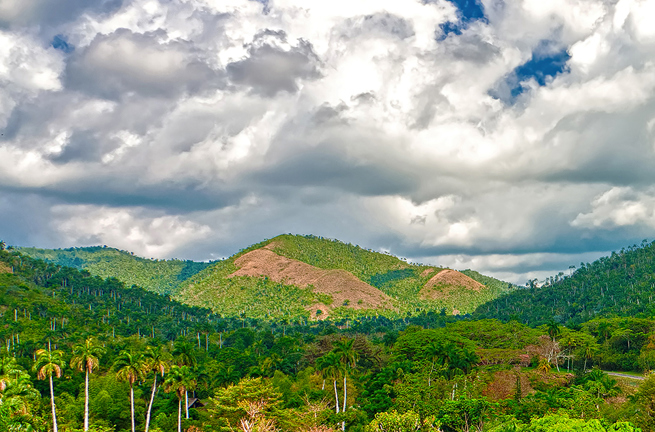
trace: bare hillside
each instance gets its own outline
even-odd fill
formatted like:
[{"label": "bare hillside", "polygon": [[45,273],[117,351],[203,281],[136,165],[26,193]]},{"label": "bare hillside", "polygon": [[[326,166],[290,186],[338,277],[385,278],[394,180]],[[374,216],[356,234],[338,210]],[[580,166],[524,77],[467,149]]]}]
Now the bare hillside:
[{"label": "bare hillside", "polygon": [[[294,285],[304,288],[312,286],[314,292],[331,296],[333,300],[332,305],[323,305],[325,311],[335,307],[345,306],[356,309],[392,308],[392,299],[378,289],[362,281],[346,270],[326,270],[292,259],[278,255],[267,248],[261,248],[247,253],[236,259],[234,263],[238,270],[228,276],[232,278],[237,276],[266,277],[274,281],[288,285]],[[316,309],[321,306],[313,306],[310,310]]]},{"label": "bare hillside", "polygon": [[457,271],[449,269],[446,269],[441,271],[434,276],[424,285],[419,294],[421,298],[433,300],[443,299],[447,297],[454,291],[463,289],[471,291],[479,292],[486,288],[484,285],[465,275]]}]

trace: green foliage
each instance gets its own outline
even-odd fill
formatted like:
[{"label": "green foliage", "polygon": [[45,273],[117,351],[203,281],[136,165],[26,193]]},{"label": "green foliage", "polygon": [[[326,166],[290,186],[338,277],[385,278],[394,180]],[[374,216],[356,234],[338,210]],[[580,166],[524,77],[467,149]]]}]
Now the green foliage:
[{"label": "green foliage", "polygon": [[380,315],[394,319],[404,317],[408,314],[416,315],[429,311],[435,312],[444,309],[451,311],[456,309],[463,313],[471,312],[479,305],[507,291],[508,284],[473,272],[474,276],[483,281],[488,287],[480,292],[455,286],[446,297],[436,300],[421,299],[419,294],[423,286],[437,273],[433,272],[422,275],[425,270],[435,268],[411,264],[390,255],[367,250],[357,246],[315,236],[281,235],[243,250],[226,260],[215,263],[180,285],[176,299],[187,304],[209,306],[216,312],[224,315],[253,317],[260,319],[308,319],[323,315],[325,309],[311,317],[307,309],[316,304],[333,305],[332,297],[312,292],[312,286],[304,289],[271,281],[266,278],[252,277],[228,277],[238,269],[233,262],[245,253],[269,245],[275,253],[325,270],[340,269],[348,271],[364,282],[369,283],[396,300],[396,309],[364,310],[352,309],[353,303],[344,304],[330,311],[330,319],[353,319],[361,316]]},{"label": "green foliage", "polygon": [[160,260],[140,258],[129,252],[111,248],[98,246],[94,247],[58,249],[18,248],[19,251],[29,256],[62,266],[66,266],[89,271],[92,275],[104,278],[113,277],[117,278],[129,286],[136,285],[153,292],[164,294],[171,294],[175,292],[179,284],[209,266],[212,263],[175,260]]},{"label": "green foliage", "polygon": [[408,411],[401,414],[394,410],[389,412],[382,412],[376,415],[374,420],[366,427],[365,432],[406,432],[429,431],[436,431],[440,430],[439,423],[435,422],[433,418],[422,420],[419,415],[412,411]]},{"label": "green foliage", "polygon": [[458,400],[450,400],[444,402],[436,418],[437,421],[445,432],[454,431],[468,431],[472,430],[483,431],[485,423],[495,416],[495,412],[499,409],[499,404],[491,402],[483,398],[479,399],[469,398],[461,398]]},{"label": "green foliage", "polygon": [[[14,274],[0,273],[0,352],[8,354],[0,359],[0,430],[30,430],[46,432],[51,422],[51,400],[55,401],[61,431],[81,431],[84,418],[85,375],[79,371],[89,367],[89,414],[90,431],[126,432],[132,428],[131,389],[134,393],[134,424],[143,431],[152,400],[151,432],[175,431],[188,394],[190,402],[199,400],[180,421],[181,429],[189,432],[238,430],[294,432],[334,432],[343,424],[348,431],[537,431],[637,431],[630,423],[611,423],[620,418],[646,430],[655,429],[654,380],[649,376],[629,398],[630,389],[591,365],[636,365],[655,352],[655,321],[647,318],[598,318],[571,329],[556,321],[534,329],[515,321],[473,320],[422,310],[393,320],[383,316],[354,316],[338,322],[308,322],[287,316],[277,320],[251,318],[252,310],[242,311],[240,317],[222,317],[203,309],[187,306],[136,287],[128,288],[116,279],[103,279],[75,269],[58,267],[13,251],[0,251],[0,262]],[[527,357],[553,368],[542,372],[520,366],[515,359]],[[231,271],[229,259],[191,278],[198,282],[214,271]],[[382,285],[403,284],[417,275],[405,277],[387,277]],[[564,372],[564,363],[577,375]],[[49,376],[54,378],[51,398]]]},{"label": "green foliage", "polygon": [[384,287],[384,285],[395,281],[417,276],[417,269],[413,268],[408,268],[404,269],[396,270],[391,270],[384,273],[379,273],[374,275],[370,277],[370,284],[375,287],[380,288]]},{"label": "green foliage", "polygon": [[566,415],[548,415],[548,416],[533,419],[528,425],[517,424],[511,421],[504,424],[491,430],[491,432],[640,432],[642,429],[635,428],[630,422],[618,422],[614,424],[607,425],[597,419],[588,420],[572,418]]},{"label": "green foliage", "polygon": [[655,312],[655,244],[643,242],[640,246],[635,245],[588,264],[581,263],[579,268],[569,277],[561,273],[544,281],[541,285],[532,282],[531,287],[514,291],[480,306],[473,315],[477,318],[496,318],[505,321],[515,316],[522,322],[532,325],[546,324],[553,319],[570,327],[597,318],[615,316],[642,317],[654,316]]},{"label": "green foliage", "polygon": [[484,320],[468,321],[459,321],[454,323],[448,324],[447,328],[449,332],[453,332],[467,339],[475,342],[478,346],[488,349],[496,348],[511,349],[516,349],[537,343],[537,338],[543,334],[540,330],[534,329],[514,321],[509,321],[507,324],[497,320],[489,319]]},{"label": "green foliage", "polygon": [[229,386],[227,388],[218,390],[215,397],[211,399],[214,406],[209,410],[221,419],[220,430],[231,431],[238,427],[241,421],[247,421],[259,428],[268,423],[272,426],[282,427],[286,430],[294,424],[293,413],[282,408],[281,394],[276,391],[270,383],[259,378],[241,380],[238,384]]}]

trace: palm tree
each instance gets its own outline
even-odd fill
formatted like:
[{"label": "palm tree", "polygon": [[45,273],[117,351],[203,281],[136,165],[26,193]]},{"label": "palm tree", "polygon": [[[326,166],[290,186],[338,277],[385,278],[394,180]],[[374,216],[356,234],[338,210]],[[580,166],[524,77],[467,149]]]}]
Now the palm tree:
[{"label": "palm tree", "polygon": [[163,378],[166,371],[169,367],[169,358],[171,356],[167,352],[160,348],[148,347],[144,355],[145,361],[144,367],[147,372],[154,372],[154,377],[150,401],[148,405],[146,420],[145,432],[149,432],[149,426],[152,408],[157,387],[157,375],[160,374]]},{"label": "palm tree", "polygon": [[132,432],[135,432],[134,390],[134,383],[143,379],[144,377],[144,363],[142,355],[136,355],[128,351],[123,350],[116,359],[113,366],[116,372],[116,376],[119,381],[125,381],[129,383],[130,387],[131,413],[131,422]]},{"label": "palm tree", "polygon": [[593,354],[595,353],[596,349],[590,341],[585,341],[585,342],[582,347],[584,351],[584,356],[585,358],[583,370],[584,371],[586,372],[587,360],[592,358]]},{"label": "palm tree", "polygon": [[187,395],[188,386],[194,384],[193,376],[191,373],[191,369],[187,366],[177,366],[172,366],[164,383],[164,390],[168,393],[174,391],[178,398],[178,432],[182,431],[181,422],[182,424],[182,401]]},{"label": "palm tree", "polygon": [[[180,340],[175,343],[172,355],[175,357],[176,363],[180,366],[186,366],[195,367],[197,363],[197,359],[193,351],[193,345],[184,340]],[[190,418],[189,417],[188,396],[188,390],[185,390],[185,411],[186,419]]]},{"label": "palm tree", "polygon": [[575,338],[570,335],[566,336],[560,340],[561,345],[565,348],[567,353],[566,357],[567,363],[567,371],[570,371],[570,367],[572,355],[571,353],[573,348],[577,346],[578,342]]},{"label": "palm tree", "polygon": [[323,377],[333,380],[336,410],[337,415],[340,412],[337,385],[337,381],[341,375],[343,367],[337,354],[333,350],[316,360],[316,367],[320,370]]},{"label": "palm tree", "polygon": [[[354,348],[354,339],[347,340],[347,338],[334,343],[335,347],[334,350],[344,367],[344,372],[343,376],[344,382],[344,394],[343,407],[342,411],[346,412],[347,402],[347,377],[349,369],[354,368],[359,357],[358,353]],[[345,427],[342,424],[342,429]]]},{"label": "palm tree", "polygon": [[57,350],[53,351],[49,351],[44,349],[40,349],[35,352],[36,360],[33,368],[37,373],[37,378],[41,380],[48,378],[51,397],[51,404],[53,423],[53,432],[58,432],[53,384],[53,375],[58,378],[60,378],[65,364],[62,351]]},{"label": "palm tree", "polygon": [[98,343],[89,337],[84,343],[78,344],[73,347],[73,356],[70,363],[71,368],[72,368],[85,372],[85,402],[84,425],[84,431],[87,432],[89,428],[89,375],[93,373],[93,369],[99,367],[99,358],[105,351],[103,347],[97,344]]},{"label": "palm tree", "polygon": [[546,325],[547,332],[553,342],[555,339],[555,337],[561,333],[559,326],[554,320],[550,320]]}]

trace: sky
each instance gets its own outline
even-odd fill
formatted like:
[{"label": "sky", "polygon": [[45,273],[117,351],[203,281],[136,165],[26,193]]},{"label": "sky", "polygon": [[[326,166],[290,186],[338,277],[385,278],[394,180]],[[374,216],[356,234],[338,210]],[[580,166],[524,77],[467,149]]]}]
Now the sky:
[{"label": "sky", "polygon": [[655,235],[655,0],[420,0],[69,0],[0,0],[0,238],[12,245],[53,248],[105,244],[152,258],[219,259],[259,241],[284,233],[313,234],[392,253],[410,261],[478,271],[516,283],[541,279]]}]

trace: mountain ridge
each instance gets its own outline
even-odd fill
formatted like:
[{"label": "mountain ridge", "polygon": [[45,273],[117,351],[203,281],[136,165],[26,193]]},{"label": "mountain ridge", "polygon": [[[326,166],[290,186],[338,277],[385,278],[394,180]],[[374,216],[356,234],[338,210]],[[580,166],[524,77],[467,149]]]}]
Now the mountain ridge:
[{"label": "mountain ridge", "polygon": [[159,260],[140,257],[131,252],[105,246],[92,246],[61,249],[46,249],[23,247],[14,248],[31,257],[40,259],[55,264],[88,271],[95,276],[105,277],[116,277],[124,282],[129,286],[136,285],[159,294],[171,294],[175,292],[179,284],[208,266],[212,262],[199,262],[188,260],[171,259],[167,260]]},{"label": "mountain ridge", "polygon": [[[285,316],[310,313],[311,319],[323,319],[326,313],[336,319],[353,317],[359,314],[370,315],[382,314],[393,318],[428,311],[440,311],[445,309],[447,313],[471,313],[477,305],[497,296],[512,285],[500,281],[491,288],[476,281],[465,274],[435,266],[426,266],[408,263],[392,255],[373,251],[335,240],[309,235],[305,236],[284,234],[253,245],[227,259],[208,267],[180,285],[180,289],[174,298],[192,305],[203,305],[216,311],[263,316]],[[281,297],[290,296],[289,287],[295,284],[289,280],[295,280],[299,287],[311,285],[302,281],[318,276],[317,269],[327,271],[340,270],[360,280],[354,285],[343,281],[351,277],[343,273],[338,277],[343,289],[311,286],[311,290],[300,290],[303,295],[294,294],[302,309],[290,306],[280,307]],[[436,287],[451,294],[436,299],[422,298],[421,291],[427,282],[445,270],[457,274],[460,282],[445,281]],[[271,261],[247,272],[240,269],[243,257],[256,251],[259,257],[266,255]],[[312,267],[303,267],[308,274],[294,273],[292,279],[280,266],[290,265],[294,261]],[[380,308],[380,302],[366,303],[361,290],[368,290],[371,294],[375,288],[377,296],[386,300]],[[254,305],[244,301],[236,300],[248,295],[258,298],[260,304]],[[319,301],[317,295],[330,297]],[[276,303],[276,290],[279,295]],[[471,290],[474,285],[478,290]]]},{"label": "mountain ridge", "polygon": [[[129,252],[103,246],[62,249],[17,248],[20,252],[55,264],[72,266],[102,277],[116,277],[129,285],[136,285],[160,294],[169,294],[177,300],[192,306],[207,307],[224,316],[247,316],[264,319],[292,318],[317,319],[383,315],[394,318],[430,311],[452,314],[468,314],[481,304],[514,287],[510,284],[468,270],[461,272],[436,266],[426,266],[411,263],[387,253],[382,253],[336,240],[310,235],[284,234],[252,245],[224,260],[205,263],[177,260],[157,260],[141,258]],[[424,296],[426,284],[433,294]],[[444,271],[452,277],[444,279]]]},{"label": "mountain ridge", "polygon": [[495,318],[505,321],[513,319],[532,325],[544,324],[553,321],[570,326],[575,326],[598,317],[650,317],[655,315],[655,242],[650,243],[643,241],[640,246],[634,245],[600,258],[592,263],[582,263],[570,276],[561,272],[540,284],[531,281],[529,287],[516,290],[479,306],[474,313],[474,318]]}]

